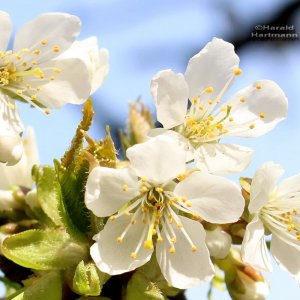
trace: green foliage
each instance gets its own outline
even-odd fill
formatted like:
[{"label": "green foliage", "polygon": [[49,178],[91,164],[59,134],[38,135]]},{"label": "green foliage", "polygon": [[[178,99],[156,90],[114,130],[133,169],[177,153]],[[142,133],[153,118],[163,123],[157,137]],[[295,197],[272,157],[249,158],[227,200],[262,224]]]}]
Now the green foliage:
[{"label": "green foliage", "polygon": [[56,230],[49,230],[45,231],[41,230],[28,230],[23,232],[13,235],[5,239],[2,246],[3,254],[9,259],[19,265],[37,270],[56,270],[65,269],[76,264],[87,255],[87,251],[86,247],[78,243],[76,243],[64,232]]},{"label": "green foliage", "polygon": [[100,295],[103,284],[108,280],[110,276],[106,274],[99,271],[98,270],[94,263],[85,264],[82,260],[77,266],[73,280],[73,290],[77,293],[81,295],[92,296],[96,296]]}]

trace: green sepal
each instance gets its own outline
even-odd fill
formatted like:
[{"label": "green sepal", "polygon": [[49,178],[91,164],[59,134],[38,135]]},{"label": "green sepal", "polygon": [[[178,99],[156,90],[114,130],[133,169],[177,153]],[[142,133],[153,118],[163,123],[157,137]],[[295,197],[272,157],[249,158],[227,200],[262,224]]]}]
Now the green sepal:
[{"label": "green sepal", "polygon": [[48,166],[44,166],[38,171],[36,169],[35,174],[37,189],[37,194],[38,200],[42,208],[45,213],[52,221],[55,225],[60,226],[64,226],[63,218],[64,218],[63,212],[64,212],[63,206],[63,202],[60,184],[59,183],[55,171],[52,167]]},{"label": "green sepal", "polygon": [[88,296],[96,296],[100,295],[102,288],[103,284],[111,277],[106,274],[99,271],[98,270],[94,263],[91,262],[86,264],[82,261],[77,265],[73,279],[73,290],[78,294]]},{"label": "green sepal", "polygon": [[41,230],[29,230],[13,235],[5,239],[2,245],[2,251],[4,256],[21,266],[37,270],[61,270],[76,265],[81,260],[86,258],[88,250],[85,245],[76,243],[65,233],[61,231],[49,230],[45,231]]}]

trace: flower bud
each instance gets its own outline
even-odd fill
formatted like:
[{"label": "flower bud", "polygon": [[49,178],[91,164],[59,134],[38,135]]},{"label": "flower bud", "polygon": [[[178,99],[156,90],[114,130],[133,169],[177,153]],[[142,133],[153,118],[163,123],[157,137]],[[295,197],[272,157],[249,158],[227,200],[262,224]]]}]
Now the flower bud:
[{"label": "flower bud", "polygon": [[230,235],[223,231],[218,227],[216,229],[212,230],[206,230],[206,243],[210,253],[210,256],[214,257],[218,259],[224,259],[228,254],[230,250],[232,240]]}]

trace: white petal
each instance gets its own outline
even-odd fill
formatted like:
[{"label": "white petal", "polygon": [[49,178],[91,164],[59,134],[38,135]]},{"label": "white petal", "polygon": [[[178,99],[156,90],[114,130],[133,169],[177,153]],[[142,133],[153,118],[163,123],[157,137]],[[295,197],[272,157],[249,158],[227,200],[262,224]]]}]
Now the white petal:
[{"label": "white petal", "polygon": [[256,215],[252,221],[247,225],[242,245],[241,250],[242,258],[244,262],[248,263],[255,268],[261,271],[265,271],[270,272],[272,271],[272,267],[269,252],[265,240],[263,223],[260,220],[257,215]]},{"label": "white petal", "polygon": [[[230,122],[228,117],[222,124],[228,129],[227,135],[231,135],[243,137],[254,137],[262,135],[273,129],[279,122],[286,118],[287,114],[288,104],[287,99],[281,89],[275,82],[267,80],[261,80],[236,93],[226,104],[232,106],[230,116],[234,119]],[[261,89],[256,88],[257,84],[261,85]],[[246,100],[243,102],[239,101],[242,97]],[[248,126],[255,125],[252,129]]]},{"label": "white petal", "polygon": [[189,161],[194,160],[194,149],[192,145],[190,144],[189,140],[184,137],[184,136],[177,132],[172,130],[168,130],[164,128],[153,128],[155,129],[151,129],[148,133],[148,137],[155,137],[159,135],[163,135],[168,136],[176,140],[177,142],[177,147],[181,148],[182,149],[186,152],[186,162],[191,162]]},{"label": "white petal", "polygon": [[199,98],[204,100],[208,97],[211,99],[217,99],[222,90],[226,85],[234,76],[234,70],[238,68],[239,60],[238,56],[235,54],[233,45],[220,39],[215,38],[210,42],[197,54],[190,59],[185,75],[186,80],[189,86],[189,98],[191,99],[200,95],[206,87],[213,87],[213,92],[209,94],[204,94]]},{"label": "white petal", "polygon": [[[119,169],[115,169],[103,167],[95,167],[89,175],[86,186],[85,201],[87,208],[91,210],[95,215],[100,217],[112,215],[114,213],[130,200],[139,195],[137,178],[134,175],[128,168]],[[128,189],[124,192],[123,187],[125,184]]]},{"label": "white petal", "polygon": [[12,31],[12,22],[8,13],[1,11],[0,12],[0,22],[1,26],[0,31],[0,51],[5,51],[7,48],[10,38]]},{"label": "white petal", "polygon": [[291,274],[296,277],[300,277],[300,243],[298,247],[287,244],[278,237],[277,236],[273,234],[271,244],[271,252],[280,266],[285,270],[286,270]]},{"label": "white petal", "polygon": [[[48,79],[48,81],[41,85],[38,78],[36,82],[29,82],[33,85],[35,84],[40,86],[41,90],[37,93],[37,101],[38,101],[48,108],[58,108],[67,103],[76,104],[82,104],[88,99],[91,89],[91,83],[90,83],[88,70],[85,64],[82,60],[74,58],[68,58],[64,59],[59,59],[40,65],[41,70],[46,70],[48,67],[61,69],[61,73],[57,74],[52,71],[44,72],[47,79],[54,75],[55,80]],[[51,76],[47,76],[49,72],[50,72]],[[23,84],[26,84],[25,80]]]},{"label": "white petal", "polygon": [[178,183],[174,191],[175,194],[182,197],[187,197],[187,201],[191,203],[191,210],[199,214],[201,218],[209,222],[219,224],[231,223],[237,221],[242,214],[244,207],[244,201],[239,188],[236,184],[225,178],[206,173],[198,172],[194,172],[189,177]]},{"label": "white petal", "polygon": [[17,163],[21,158],[23,151],[23,147],[21,137],[20,137],[24,129],[23,125],[20,120],[17,108],[13,100],[11,100],[7,95],[0,94],[0,162],[4,162],[9,165],[13,165]]},{"label": "white petal", "polygon": [[[92,258],[100,270],[111,275],[121,274],[133,270],[149,261],[151,257],[152,250],[147,249],[143,246],[143,242],[146,238],[145,234],[148,230],[145,231],[145,226],[149,226],[147,224],[143,224],[141,214],[140,219],[135,225],[130,224],[130,218],[127,216],[123,216],[113,221],[109,220],[102,231],[94,237],[96,243],[91,247],[90,252]],[[117,243],[117,238],[121,236],[128,224],[130,226],[129,230],[125,236],[122,243]],[[130,256],[136,249],[142,240],[141,246],[137,252],[137,256],[135,260]]]},{"label": "white petal", "polygon": [[177,177],[180,173],[184,173],[185,171],[186,154],[184,150],[178,146],[178,142],[174,139],[168,136],[160,135],[149,140],[143,143],[134,145],[127,150],[126,154],[134,170],[139,177],[146,177],[151,182],[157,184],[164,184]]},{"label": "white petal", "polygon": [[33,180],[31,174],[31,170],[34,164],[38,164],[38,151],[35,138],[34,132],[32,128],[27,128],[27,137],[23,141],[23,148],[21,138],[19,143],[17,143],[18,147],[22,150],[24,147],[24,153],[21,159],[18,163],[13,166],[7,166],[0,163],[0,179],[1,177],[0,185],[0,189],[9,189],[15,186],[23,186],[31,189],[33,184]]},{"label": "white petal", "polygon": [[[14,53],[26,48],[31,51],[38,50],[42,51],[39,55],[31,54],[37,62],[45,62],[59,55],[71,46],[80,31],[81,22],[78,17],[63,13],[47,13],[39,16],[35,19],[26,24],[17,32],[14,44]],[[59,46],[59,51],[53,51],[53,47]],[[47,41],[46,45],[41,44],[43,40]]]},{"label": "white petal", "polygon": [[300,191],[300,184],[299,186],[300,180],[300,174],[297,174],[284,180],[279,184],[278,189],[278,194],[281,195],[286,195],[290,197],[291,197],[294,195],[299,193]]},{"label": "white petal", "polygon": [[156,107],[157,113],[157,119],[164,127],[168,129],[174,127],[183,123],[184,121],[187,110],[188,98],[188,87],[183,75],[180,73],[176,73],[171,70],[166,70],[158,72],[152,79],[151,84],[151,93],[154,99]]},{"label": "white petal", "polygon": [[189,288],[197,286],[201,282],[208,281],[214,276],[214,268],[210,260],[209,253],[205,243],[205,231],[200,223],[181,216],[180,217],[184,229],[194,244],[197,248],[197,251],[193,252],[189,243],[182,232],[176,225],[172,225],[175,233],[177,242],[175,244],[175,253],[172,254],[168,252],[171,247],[167,240],[164,227],[162,233],[163,243],[157,243],[156,250],[158,263],[165,278],[172,286],[183,289]]},{"label": "white petal", "polygon": [[252,158],[253,150],[249,148],[237,145],[231,144],[209,143],[205,143],[195,150],[195,160],[198,168],[202,171],[206,171],[210,173],[219,174],[236,173],[245,170],[248,166]]},{"label": "white petal", "polygon": [[59,58],[79,58],[85,63],[87,68],[89,72],[89,78],[92,87],[91,94],[95,92],[102,84],[108,73],[109,69],[109,53],[107,49],[103,48],[99,49],[98,42],[96,37],[91,37],[81,41],[75,41],[69,49],[63,53],[63,55]]},{"label": "white petal", "polygon": [[253,179],[251,184],[250,195],[250,201],[248,209],[251,214],[256,212],[269,201],[269,196],[274,190],[276,185],[276,181],[281,177],[284,171],[281,166],[270,161],[263,164],[256,172]]},{"label": "white petal", "polygon": [[231,246],[232,239],[230,235],[227,233],[223,231],[218,227],[216,229],[212,230],[206,230],[206,243],[210,253],[210,256],[212,256],[218,259],[224,259],[228,254],[230,250]]}]

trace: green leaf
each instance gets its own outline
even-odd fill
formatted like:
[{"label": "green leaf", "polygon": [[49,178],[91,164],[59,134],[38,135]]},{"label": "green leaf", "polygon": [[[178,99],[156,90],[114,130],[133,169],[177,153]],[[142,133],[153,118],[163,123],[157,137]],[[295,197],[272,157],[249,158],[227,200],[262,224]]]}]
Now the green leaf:
[{"label": "green leaf", "polygon": [[62,226],[64,225],[62,213],[63,211],[63,203],[60,185],[57,179],[55,171],[52,167],[48,166],[44,166],[40,171],[35,173],[37,188],[37,194],[38,200],[43,210],[46,214],[53,222],[56,226]]},{"label": "green leaf", "polygon": [[38,270],[56,270],[65,269],[76,264],[81,260],[86,258],[88,249],[84,246],[74,242],[66,233],[59,231],[28,230],[11,236],[5,239],[2,246],[3,254],[9,259],[22,266]]},{"label": "green leaf", "polygon": [[151,282],[145,275],[143,272],[138,271],[134,273],[134,274],[131,278],[127,286],[126,295],[126,300],[141,300],[139,299],[148,300],[164,300],[166,299],[162,294],[160,290],[155,283]]},{"label": "green leaf", "polygon": [[100,295],[102,288],[103,284],[108,280],[110,276],[97,270],[97,268],[94,263],[89,263],[85,265],[82,260],[77,266],[73,280],[73,290],[77,293],[81,295],[92,296],[96,296]]}]

